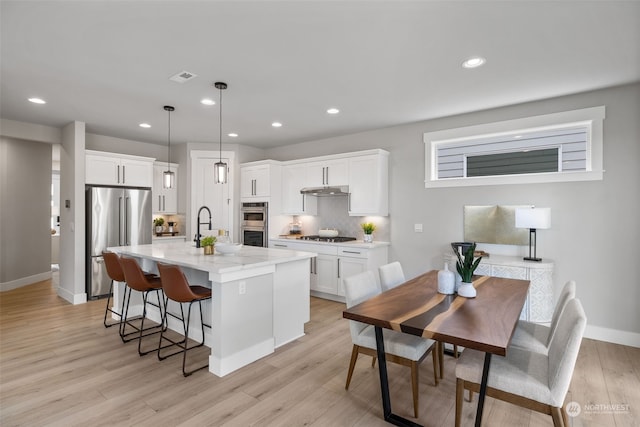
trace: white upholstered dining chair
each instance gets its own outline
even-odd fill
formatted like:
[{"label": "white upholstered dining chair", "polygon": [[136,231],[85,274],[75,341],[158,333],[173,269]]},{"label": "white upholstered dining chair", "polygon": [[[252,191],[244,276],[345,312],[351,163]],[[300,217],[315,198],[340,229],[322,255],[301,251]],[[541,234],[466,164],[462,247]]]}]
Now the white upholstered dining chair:
[{"label": "white upholstered dining chair", "polygon": [[[551,339],[547,354],[516,347],[509,346],[506,357],[494,356],[491,359],[486,395],[501,400],[546,414],[551,415],[555,427],[568,427],[566,412],[562,410],[564,402],[571,380],[586,325],[586,316],[578,299],[571,299],[566,304],[560,316],[556,330]],[[485,354],[466,348],[458,360],[456,368],[456,407],[455,426],[460,427],[464,389],[479,392]]]},{"label": "white upholstered dining chair", "polygon": [[568,301],[575,298],[576,290],[576,281],[567,281],[564,286],[554,309],[551,322],[549,326],[526,321],[519,321],[514,332],[511,342],[511,346],[539,352],[544,354],[548,354],[548,347],[557,327],[560,316]]},{"label": "white upholstered dining chair", "polygon": [[405,282],[406,281],[404,273],[400,262],[396,261],[380,266],[378,269],[380,280],[381,287],[383,292],[387,290],[391,289]]},{"label": "white upholstered dining chair", "polygon": [[[435,385],[439,384],[436,372],[438,362],[435,347],[435,341],[387,329],[383,329],[385,352],[387,361],[410,367],[411,371],[414,413],[416,419],[419,413],[418,386],[418,366],[430,352],[432,353]],[[359,354],[373,356],[372,367],[375,362],[376,354],[376,343],[374,326],[359,322],[350,320],[350,329],[353,345],[350,363],[346,381],[345,390],[349,387],[357,359]],[[367,271],[344,279],[344,284],[347,309],[367,300],[381,293],[381,288],[373,272]]]}]

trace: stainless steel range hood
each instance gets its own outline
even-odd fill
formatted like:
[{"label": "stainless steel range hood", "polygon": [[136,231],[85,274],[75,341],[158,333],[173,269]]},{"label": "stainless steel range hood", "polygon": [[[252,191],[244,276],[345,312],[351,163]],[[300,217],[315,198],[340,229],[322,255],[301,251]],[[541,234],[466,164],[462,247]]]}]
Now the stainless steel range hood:
[{"label": "stainless steel range hood", "polygon": [[311,187],[303,188],[299,191],[302,194],[317,196],[347,196],[349,193],[349,186],[327,186],[325,187]]}]

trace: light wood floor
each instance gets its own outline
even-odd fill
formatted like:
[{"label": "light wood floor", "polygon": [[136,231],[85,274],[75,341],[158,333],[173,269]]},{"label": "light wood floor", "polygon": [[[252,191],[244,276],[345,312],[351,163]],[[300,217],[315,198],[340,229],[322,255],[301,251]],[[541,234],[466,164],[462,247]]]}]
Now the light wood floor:
[{"label": "light wood floor", "polygon": [[[180,360],[176,357],[159,362],[154,354],[138,357],[134,343],[122,344],[115,328],[105,329],[102,324],[105,300],[74,306],[57,297],[50,282],[46,281],[0,294],[0,426],[85,426],[114,425],[157,426],[219,426],[383,426],[377,368],[371,369],[369,358],[359,359],[349,392],[343,389],[351,348],[348,324],[341,316],[343,304],[312,298],[312,320],[306,326],[306,336],[278,350],[273,354],[223,378],[217,378],[205,370],[183,379],[180,370]],[[569,421],[574,426],[638,426],[640,418],[640,349],[632,348],[584,339],[567,400],[582,404],[582,413]],[[455,359],[445,356],[445,379],[434,388],[430,358],[425,359],[420,369],[420,423],[426,426],[454,426]],[[484,426],[552,426],[552,418],[487,398]],[[412,414],[409,368],[389,365],[390,389],[394,412],[409,418]],[[464,404],[464,425],[472,425],[476,400]],[[629,404],[629,409],[612,414],[594,405]],[[202,351],[199,359],[206,362],[207,352]]]}]

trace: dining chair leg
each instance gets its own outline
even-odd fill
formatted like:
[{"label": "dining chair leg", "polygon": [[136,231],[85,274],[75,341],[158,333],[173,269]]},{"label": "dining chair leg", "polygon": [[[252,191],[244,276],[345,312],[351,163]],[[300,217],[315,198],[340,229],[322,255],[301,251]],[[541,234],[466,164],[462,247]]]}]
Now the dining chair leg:
[{"label": "dining chair leg", "polygon": [[551,407],[551,414],[553,422],[554,427],[564,427],[565,425],[562,414],[562,408],[555,407]]},{"label": "dining chair leg", "polygon": [[444,342],[440,341],[437,342],[438,347],[439,361],[439,369],[440,379],[443,379],[444,373]]},{"label": "dining chair leg", "polygon": [[459,355],[458,354],[458,346],[456,345],[453,346],[454,358],[457,359],[458,359]]},{"label": "dining chair leg", "polygon": [[464,380],[458,378],[456,382],[456,396],[455,419],[455,427],[460,427],[462,407],[463,403],[464,385]]},{"label": "dining chair leg", "polygon": [[439,362],[438,363],[439,356],[438,345],[436,342],[435,348],[432,349],[433,369],[435,386],[437,386],[439,382],[438,379],[438,370]]},{"label": "dining chair leg", "polygon": [[413,397],[414,415],[417,419],[419,415],[419,394],[418,390],[419,378],[418,361],[412,361],[411,364],[412,389]]},{"label": "dining chair leg", "polygon": [[348,390],[352,376],[358,356],[359,350],[359,346],[358,346],[354,344],[353,346],[351,358],[346,381],[345,388],[346,389]]},{"label": "dining chair leg", "polygon": [[568,416],[566,411],[563,406],[559,409],[561,410],[562,418],[564,426],[568,427],[569,425]]}]

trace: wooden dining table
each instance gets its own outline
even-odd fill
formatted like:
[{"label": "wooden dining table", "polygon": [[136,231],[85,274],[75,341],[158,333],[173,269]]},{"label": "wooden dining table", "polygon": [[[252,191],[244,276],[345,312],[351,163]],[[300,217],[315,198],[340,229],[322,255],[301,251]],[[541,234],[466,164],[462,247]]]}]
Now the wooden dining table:
[{"label": "wooden dining table", "polygon": [[393,425],[417,427],[421,425],[392,413],[389,392],[387,371],[382,328],[393,330],[481,351],[485,353],[483,371],[475,422],[477,427],[481,425],[483,409],[490,363],[492,355],[505,356],[515,328],[526,299],[530,281],[488,276],[474,276],[472,281],[478,295],[474,298],[467,298],[455,295],[445,295],[437,292],[437,271],[430,271],[369,299],[344,311],[344,318],[373,325],[375,330],[384,419]]}]

